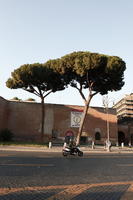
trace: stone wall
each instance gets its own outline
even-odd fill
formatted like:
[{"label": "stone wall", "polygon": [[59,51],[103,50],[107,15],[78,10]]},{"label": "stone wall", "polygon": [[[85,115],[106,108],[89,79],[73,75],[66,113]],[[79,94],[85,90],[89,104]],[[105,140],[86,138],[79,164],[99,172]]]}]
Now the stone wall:
[{"label": "stone wall", "polygon": [[[40,141],[41,119],[41,103],[30,102],[8,101],[0,97],[0,129],[5,128],[9,128],[15,135],[15,139],[17,140],[36,141]],[[83,106],[60,105],[56,104],[45,104],[45,117],[44,124],[45,130],[45,136],[46,140],[51,140],[51,138],[55,139],[64,139],[66,132],[69,130],[73,131],[75,137],[78,132],[78,128],[74,127],[71,127],[71,112],[75,111],[76,112],[83,112]],[[86,138],[91,140],[95,140],[95,132],[99,132],[101,136],[101,140],[95,142],[99,143],[103,143],[107,137],[107,115],[104,108],[95,107],[91,107],[88,112],[83,129],[83,133],[82,137],[86,137]],[[110,136],[111,140],[115,142],[117,141],[117,132],[118,134],[117,125],[117,119],[116,114],[114,109],[109,109],[109,116]]]},{"label": "stone wall", "polygon": [[32,141],[37,140],[37,142],[40,138],[41,117],[41,108],[40,104],[35,103],[31,102],[32,103],[27,102],[23,102],[9,101],[9,109],[8,128],[15,134],[15,138],[18,140],[25,140]]},{"label": "stone wall", "polygon": [[1,97],[0,98],[0,129],[3,129],[7,127],[8,125],[8,120],[9,116],[8,111],[9,111],[8,106],[9,105],[8,101]]}]

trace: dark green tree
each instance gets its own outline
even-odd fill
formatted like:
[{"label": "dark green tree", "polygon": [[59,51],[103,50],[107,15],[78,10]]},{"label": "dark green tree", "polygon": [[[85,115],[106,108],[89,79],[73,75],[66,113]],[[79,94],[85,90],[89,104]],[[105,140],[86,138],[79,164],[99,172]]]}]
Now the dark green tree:
[{"label": "dark green tree", "polygon": [[44,108],[44,100],[50,93],[62,90],[65,88],[64,84],[59,73],[53,71],[52,69],[48,68],[42,64],[38,63],[34,63],[36,64],[26,64],[21,66],[17,69],[12,72],[11,74],[11,78],[8,79],[6,83],[7,88],[16,89],[20,88],[26,91],[34,94],[41,98],[42,112],[41,131],[41,138],[43,142],[44,140],[44,113],[45,115]]},{"label": "dark green tree", "polygon": [[[92,97],[98,93],[102,95],[106,94],[110,91],[116,91],[121,89],[124,84],[124,72],[126,68],[125,62],[120,58],[116,56],[109,56],[101,54],[88,52],[74,52],[72,53],[62,57],[61,59],[54,60],[54,62],[50,61],[48,63],[49,65],[64,76],[64,80],[68,83],[73,87],[77,89],[81,96],[84,101],[85,106],[84,107],[83,115],[79,129],[77,137],[77,146],[79,143],[82,132],[85,119]],[[87,96],[86,96],[84,92],[85,90],[83,89],[88,89]]]},{"label": "dark green tree", "polygon": [[35,102],[36,100],[32,98],[29,98],[24,101]]},{"label": "dark green tree", "polygon": [[11,100],[20,101],[22,100],[17,97],[13,97]]}]

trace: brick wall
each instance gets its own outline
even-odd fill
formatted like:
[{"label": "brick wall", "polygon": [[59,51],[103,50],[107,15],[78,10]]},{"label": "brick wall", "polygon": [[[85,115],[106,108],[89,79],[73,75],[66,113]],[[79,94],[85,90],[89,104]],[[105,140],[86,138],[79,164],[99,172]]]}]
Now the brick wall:
[{"label": "brick wall", "polygon": [[[102,143],[104,142],[107,137],[107,115],[103,108],[89,108],[87,117],[86,118],[84,126],[83,131],[85,134],[85,136],[92,138],[94,141],[95,137],[95,134],[97,131],[101,133],[102,139]],[[65,133],[68,129],[72,130],[75,136],[78,132],[78,128],[74,128],[70,126],[71,122],[71,112],[75,110],[83,110],[83,107],[79,106],[69,106],[57,105],[53,105],[54,113],[54,124],[53,129],[54,129],[59,133],[57,134],[63,137],[64,137]],[[117,119],[116,114],[114,109],[109,109],[109,120],[110,132],[110,136],[112,141],[116,141],[117,137],[117,131],[118,133],[117,126]]]},{"label": "brick wall", "polygon": [[[41,103],[30,102],[8,101],[0,97],[0,129],[4,128],[8,128],[13,131],[15,135],[15,139],[19,140],[36,141],[40,141],[41,116]],[[82,111],[84,107],[80,106],[61,105],[53,104],[45,104],[45,118],[44,123],[45,129],[45,138],[49,141],[53,134],[58,138],[64,138],[65,134],[68,129],[72,130],[75,136],[78,132],[78,128],[71,127],[71,111]],[[107,115],[104,109],[96,107],[90,107],[85,122],[83,130],[83,136],[95,139],[95,133],[100,131],[101,137],[101,143],[107,138]],[[116,141],[118,132],[117,127],[117,119],[116,114],[114,109],[109,109],[109,116],[110,136],[112,141]]]},{"label": "brick wall", "polygon": [[8,106],[9,104],[7,103],[9,102],[4,99],[5,98],[0,97],[0,129],[6,128],[8,125]]}]

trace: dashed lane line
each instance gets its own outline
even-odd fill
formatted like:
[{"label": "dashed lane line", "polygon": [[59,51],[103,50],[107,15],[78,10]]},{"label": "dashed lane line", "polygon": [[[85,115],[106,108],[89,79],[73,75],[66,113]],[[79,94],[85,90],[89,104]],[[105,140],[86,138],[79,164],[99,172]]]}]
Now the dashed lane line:
[{"label": "dashed lane line", "polygon": [[32,163],[34,164],[30,163],[23,164],[19,163],[20,164],[14,163],[0,163],[0,166],[26,166],[30,167],[28,166],[33,167],[37,167],[35,166],[40,167],[52,167],[56,165],[50,164],[36,164]]},{"label": "dashed lane line", "polygon": [[133,164],[117,164],[117,166],[124,167],[133,167]]}]

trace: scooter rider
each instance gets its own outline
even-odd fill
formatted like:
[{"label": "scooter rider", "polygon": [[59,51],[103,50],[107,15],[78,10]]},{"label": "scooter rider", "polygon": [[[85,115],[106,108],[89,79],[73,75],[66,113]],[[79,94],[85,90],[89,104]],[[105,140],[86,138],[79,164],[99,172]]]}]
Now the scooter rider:
[{"label": "scooter rider", "polygon": [[63,150],[63,156],[72,155],[74,155],[83,156],[83,152],[81,151],[80,151],[79,147],[76,146],[76,142],[72,140],[70,140],[68,144],[66,143],[64,143]]},{"label": "scooter rider", "polygon": [[74,151],[76,147],[76,142],[72,140],[70,140],[69,145],[70,150],[71,148],[71,153],[74,153]]}]

